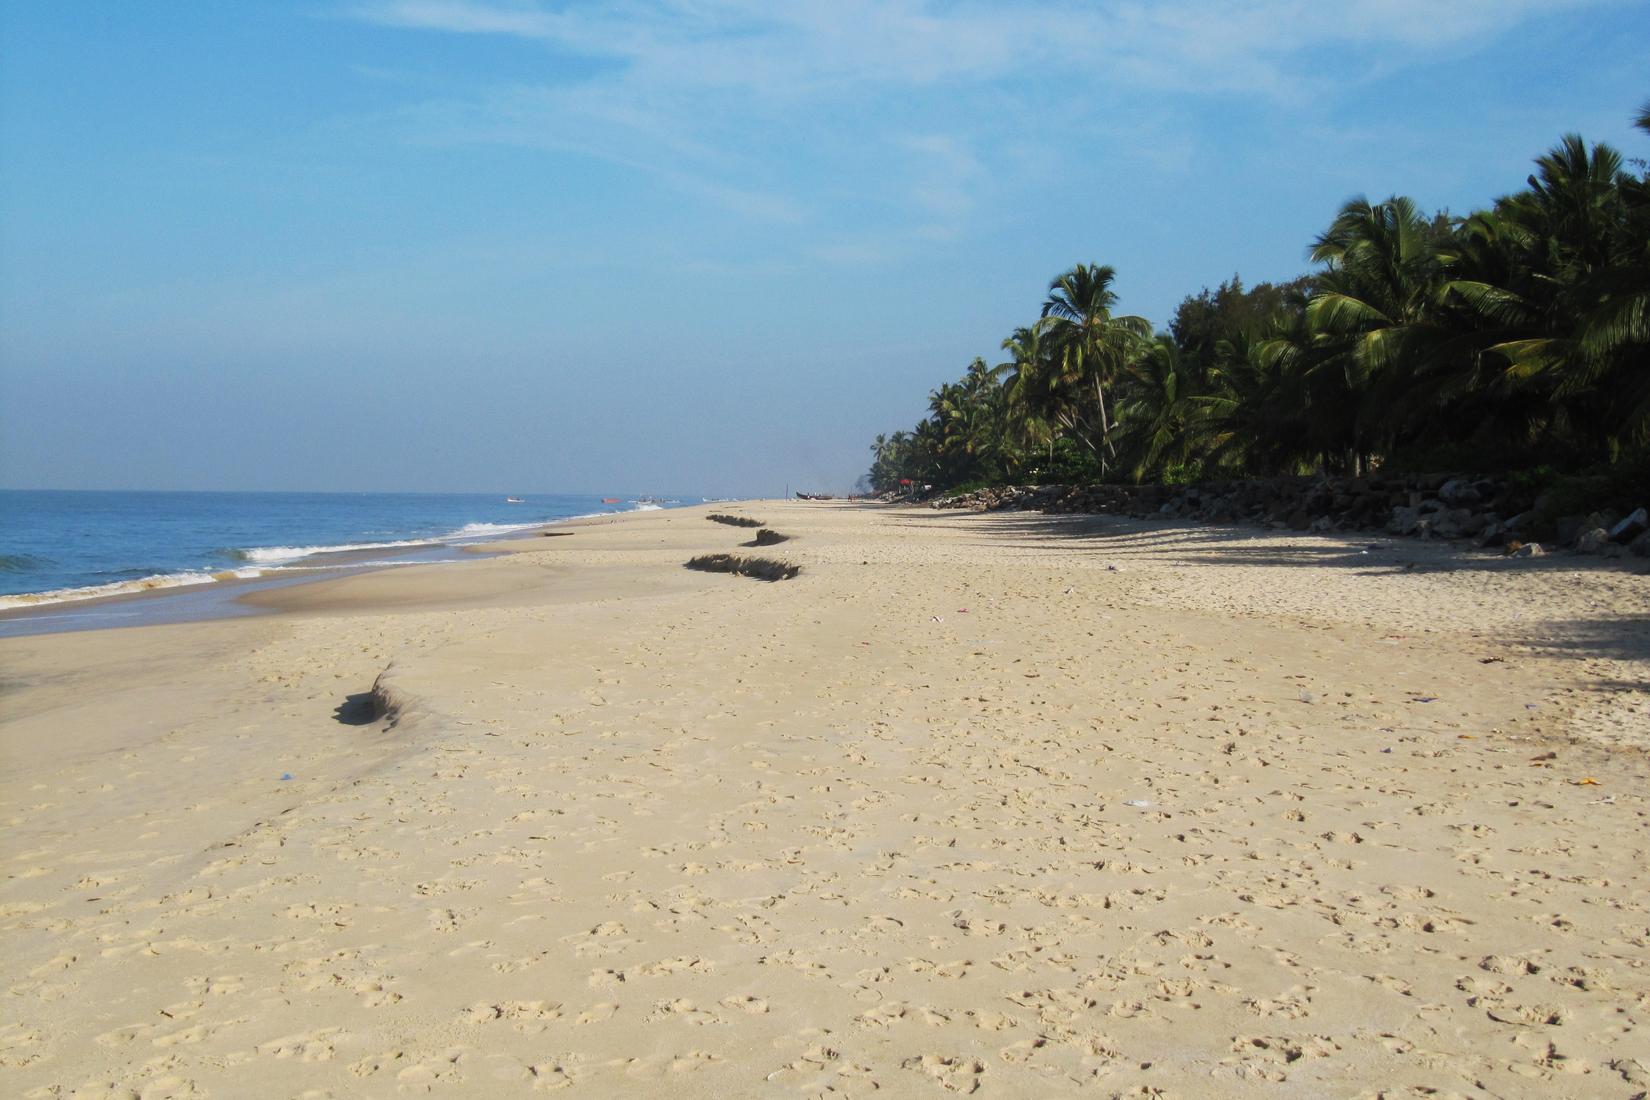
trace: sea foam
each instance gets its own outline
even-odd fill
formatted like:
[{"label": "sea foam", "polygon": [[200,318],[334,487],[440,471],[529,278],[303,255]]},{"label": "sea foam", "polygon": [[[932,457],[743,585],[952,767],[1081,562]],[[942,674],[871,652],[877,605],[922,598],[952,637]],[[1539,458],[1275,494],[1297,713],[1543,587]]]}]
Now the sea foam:
[{"label": "sea foam", "polygon": [[192,571],[154,575],[100,585],[40,592],[0,596],[0,610],[133,594],[159,589],[207,584],[223,580],[257,578],[263,571],[252,567],[218,572]]},{"label": "sea foam", "polygon": [[262,565],[278,565],[297,561],[316,555],[383,549],[416,547],[432,545],[439,540],[431,539],[397,541],[303,546],[286,546],[239,549],[231,552],[236,558]]}]

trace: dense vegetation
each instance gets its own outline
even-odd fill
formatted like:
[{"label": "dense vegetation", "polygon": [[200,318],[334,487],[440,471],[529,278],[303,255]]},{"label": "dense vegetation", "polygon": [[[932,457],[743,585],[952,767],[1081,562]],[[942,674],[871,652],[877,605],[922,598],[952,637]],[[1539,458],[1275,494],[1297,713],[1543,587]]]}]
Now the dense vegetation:
[{"label": "dense vegetation", "polygon": [[[1139,317],[1116,314],[1115,273],[1109,266],[1079,265],[1052,281],[1038,319],[1004,339],[1005,362],[992,366],[977,358],[962,377],[930,393],[929,415],[912,430],[877,437],[869,480],[876,491],[896,490],[903,480],[940,489],[994,483],[1191,480],[1313,472],[1355,474],[1375,468],[1495,471],[1637,469],[1650,455],[1650,170],[1572,134],[1539,159],[1525,189],[1467,217],[1427,216],[1409,198],[1348,202],[1309,250],[1317,269],[1288,284],[1245,287],[1237,278],[1182,301],[1165,333]],[[1650,134],[1650,103],[1635,124]]]}]

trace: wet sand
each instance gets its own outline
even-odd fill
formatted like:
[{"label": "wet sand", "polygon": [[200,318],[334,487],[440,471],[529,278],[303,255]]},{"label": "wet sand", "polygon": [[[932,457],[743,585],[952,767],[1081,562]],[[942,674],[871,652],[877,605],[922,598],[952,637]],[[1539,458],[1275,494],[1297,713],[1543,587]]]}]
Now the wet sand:
[{"label": "wet sand", "polygon": [[[1637,1096],[1650,1087],[1650,576],[1562,556],[1513,563],[1405,541],[1264,535],[1251,530],[790,502],[673,510],[573,524],[574,536],[511,543],[518,553],[452,567],[415,567],[258,594],[276,616],[0,641],[5,861],[0,1089],[22,1096],[513,1095],[574,1085],[580,1095],[1187,1096]],[[752,553],[802,565],[800,577],[774,583],[680,568],[691,555]],[[740,550],[752,532],[705,522],[707,510],[748,514],[795,538],[775,548]]]}]

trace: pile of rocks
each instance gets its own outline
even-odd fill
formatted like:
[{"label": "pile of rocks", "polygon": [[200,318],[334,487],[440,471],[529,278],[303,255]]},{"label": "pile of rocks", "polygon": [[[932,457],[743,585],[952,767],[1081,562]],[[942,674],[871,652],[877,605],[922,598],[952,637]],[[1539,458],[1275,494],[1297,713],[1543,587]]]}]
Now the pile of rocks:
[{"label": "pile of rocks", "polygon": [[1501,479],[1443,475],[1399,475],[1349,478],[1266,478],[1185,486],[1125,485],[994,487],[933,501],[935,508],[965,508],[977,511],[1026,510],[1053,513],[1101,513],[1143,518],[1157,516],[1315,532],[1383,530],[1396,536],[1470,541],[1481,547],[1502,547],[1528,557],[1542,552],[1531,536],[1557,537],[1557,544],[1588,553],[1650,556],[1650,522],[1643,507],[1625,515],[1606,513],[1564,517],[1549,526],[1536,523],[1536,501]]}]

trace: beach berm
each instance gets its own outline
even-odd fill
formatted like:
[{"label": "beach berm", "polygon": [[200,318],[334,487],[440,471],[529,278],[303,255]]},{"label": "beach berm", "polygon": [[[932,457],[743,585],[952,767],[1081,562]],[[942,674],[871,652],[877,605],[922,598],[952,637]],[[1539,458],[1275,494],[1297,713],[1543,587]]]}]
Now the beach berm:
[{"label": "beach berm", "polygon": [[779,585],[681,567],[744,539],[693,508],[576,521],[576,538],[523,538],[507,555],[260,592],[264,617],[1,641],[6,877],[0,892],[0,1091],[13,1096],[510,1096],[569,1086],[577,1096],[1268,1096],[1642,1097],[1650,1086],[1650,580],[1629,563],[1471,555],[1443,546],[1096,517],[960,513],[849,502],[752,503],[800,573]]}]

